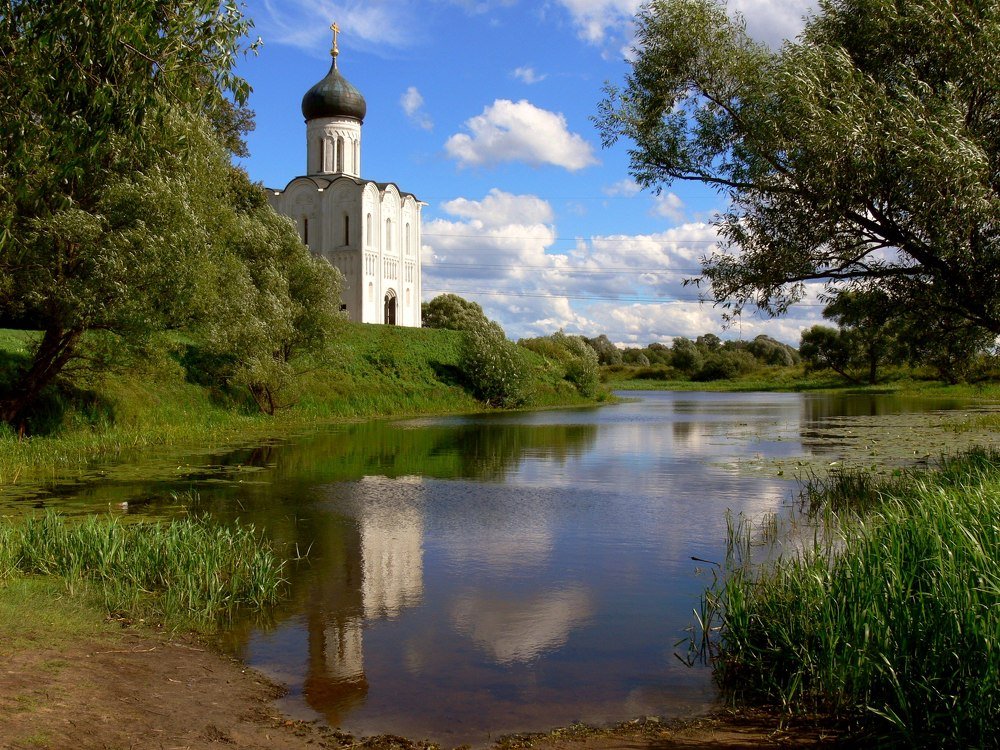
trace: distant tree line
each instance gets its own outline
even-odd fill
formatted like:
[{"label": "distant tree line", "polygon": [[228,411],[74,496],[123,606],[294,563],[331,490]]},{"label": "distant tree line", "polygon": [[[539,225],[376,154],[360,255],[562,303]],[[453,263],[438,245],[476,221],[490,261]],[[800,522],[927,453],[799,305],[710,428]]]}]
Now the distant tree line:
[{"label": "distant tree line", "polygon": [[808,370],[831,369],[852,382],[878,383],[886,368],[903,366],[928,367],[942,380],[953,383],[974,378],[986,372],[992,362],[989,356],[996,349],[996,336],[986,328],[970,324],[962,316],[940,312],[934,320],[926,318],[925,311],[900,304],[883,290],[871,288],[860,291],[842,291],[825,307],[823,315],[837,326],[816,325],[802,333],[799,350]]},{"label": "distant tree line", "polygon": [[715,334],[708,333],[691,340],[685,337],[675,337],[670,345],[655,342],[645,347],[631,347],[619,348],[604,335],[586,339],[587,344],[596,352],[600,364],[607,367],[634,368],[633,377],[665,380],[688,379],[702,382],[740,377],[769,366],[791,367],[800,363],[799,353],[792,347],[763,334],[750,341],[733,340],[725,341]]}]

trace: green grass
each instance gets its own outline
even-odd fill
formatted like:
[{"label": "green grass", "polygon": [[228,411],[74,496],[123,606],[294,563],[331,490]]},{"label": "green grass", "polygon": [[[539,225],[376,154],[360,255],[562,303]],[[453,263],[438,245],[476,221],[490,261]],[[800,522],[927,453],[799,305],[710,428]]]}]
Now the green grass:
[{"label": "green grass", "polygon": [[[462,333],[446,330],[418,329],[345,323],[325,356],[306,358],[295,363],[301,373],[295,386],[282,393],[283,407],[272,418],[258,412],[246,394],[199,385],[171,349],[178,350],[187,342],[167,341],[147,360],[136,362],[127,371],[80,377],[73,390],[50,398],[47,433],[23,439],[0,425],[0,487],[70,474],[94,462],[118,462],[167,447],[216,447],[254,441],[327,422],[390,416],[476,412],[486,408],[465,389],[458,370]],[[529,365],[530,407],[594,403],[580,396],[557,364],[525,350]],[[32,333],[0,330],[0,383],[18,361],[23,360]]]},{"label": "green grass", "polygon": [[864,393],[1000,400],[1000,381],[993,380],[971,383],[950,384],[903,369],[895,371],[877,384],[871,385],[852,383],[830,372],[805,373],[801,367],[772,367],[734,379],[701,382],[689,380],[636,379],[627,377],[627,372],[606,370],[604,384],[609,390],[747,392],[817,392]]},{"label": "green grass", "polygon": [[281,575],[282,564],[266,541],[251,527],[215,525],[209,521],[185,519],[168,522],[124,523],[116,516],[90,516],[73,522],[51,511],[40,517],[0,522],[0,581],[16,580],[25,576],[49,576],[61,579],[69,596],[96,597],[110,614],[131,618],[152,617],[183,625],[208,625],[243,608],[260,609],[276,602],[286,584]]},{"label": "green grass", "polygon": [[0,656],[40,644],[57,649],[64,644],[121,630],[121,627],[107,622],[107,611],[95,597],[87,595],[70,595],[64,581],[56,577],[15,575],[0,581]]},{"label": "green grass", "polygon": [[791,712],[832,714],[851,723],[857,732],[894,745],[933,747],[996,747],[1000,712],[1000,454],[974,451],[931,472],[911,472],[879,481],[852,473],[809,488],[812,507],[827,510],[826,521],[800,552],[754,566],[751,559],[752,537],[745,525],[734,525],[729,540],[734,553],[720,584],[706,594],[706,610],[721,633],[714,664],[719,682],[735,700],[780,706]]}]

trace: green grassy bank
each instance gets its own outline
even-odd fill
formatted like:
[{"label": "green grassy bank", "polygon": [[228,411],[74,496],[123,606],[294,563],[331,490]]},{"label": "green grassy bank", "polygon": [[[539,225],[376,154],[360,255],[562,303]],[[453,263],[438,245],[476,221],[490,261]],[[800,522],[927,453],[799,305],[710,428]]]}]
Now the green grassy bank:
[{"label": "green grassy bank", "polygon": [[853,383],[830,371],[808,372],[801,365],[786,367],[766,367],[751,373],[727,379],[704,381],[677,378],[675,372],[665,368],[635,367],[622,366],[602,367],[601,381],[609,390],[666,391],[763,392],[836,392],[939,396],[943,397],[1000,399],[1000,380],[993,377],[975,382],[950,384],[935,378],[931,373],[902,368],[886,374],[878,383],[873,385]]},{"label": "green grassy bank", "polygon": [[731,533],[732,556],[720,584],[707,594],[706,602],[721,635],[714,663],[720,684],[736,702],[764,703],[795,713],[818,713],[838,717],[858,735],[873,738],[881,745],[936,747],[997,747],[1000,721],[1000,453],[978,450],[944,463],[938,470],[878,479],[863,473],[842,474],[809,489],[806,497],[815,512],[826,519],[814,534],[799,534],[799,550],[756,566],[750,557],[757,541],[775,531],[765,527],[755,535],[743,524],[736,524]]},{"label": "green grassy bank", "polygon": [[[135,359],[127,369],[109,373],[78,372],[71,386],[49,394],[39,417],[39,431],[27,440],[0,426],[0,486],[71,471],[96,460],[107,461],[166,446],[219,446],[266,437],[325,422],[376,417],[483,411],[485,407],[471,395],[460,370],[462,332],[437,329],[417,329],[344,323],[324,356],[298,361],[296,381],[280,394],[282,406],[273,417],[261,414],[249,395],[237,389],[218,388],[200,377],[199,362],[188,343],[168,340],[152,348],[148,356]],[[528,408],[589,403],[565,377],[565,367],[526,349]],[[6,377],[25,360],[33,333],[0,329],[0,378]]]}]

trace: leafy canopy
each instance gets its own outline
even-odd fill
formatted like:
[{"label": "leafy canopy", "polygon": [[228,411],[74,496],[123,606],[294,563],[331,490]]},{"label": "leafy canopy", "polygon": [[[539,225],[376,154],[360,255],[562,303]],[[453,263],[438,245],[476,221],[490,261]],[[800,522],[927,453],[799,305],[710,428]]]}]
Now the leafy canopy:
[{"label": "leafy canopy", "polygon": [[231,153],[244,151],[241,137],[253,118],[244,105],[250,88],[232,72],[250,25],[235,2],[212,0],[160,0],[151,3],[114,0],[8,0],[0,13],[0,320],[18,320],[43,332],[31,360],[0,400],[0,419],[25,428],[41,391],[87,358],[84,344],[96,334],[115,342],[105,353],[141,348],[163,330],[183,329],[200,336],[210,352],[228,363],[223,379],[248,387],[263,409],[274,411],[276,392],[287,379],[291,354],[324,341],[336,314],[338,276],[328,264],[311,257],[288,222],[274,215],[258,188],[230,164]]},{"label": "leafy canopy", "polygon": [[680,179],[714,185],[729,203],[718,219],[724,249],[704,259],[703,272],[716,299],[736,314],[748,303],[778,315],[803,296],[806,282],[819,279],[835,290],[875,282],[900,306],[918,301],[929,317],[943,312],[1000,333],[1000,153],[1000,5],[972,0],[823,0],[799,39],[773,51],[749,38],[741,19],[731,19],[719,0],[651,0],[637,15],[636,59],[623,87],[608,86],[597,120],[605,146],[624,138],[632,142],[631,171],[641,185],[658,189]]}]

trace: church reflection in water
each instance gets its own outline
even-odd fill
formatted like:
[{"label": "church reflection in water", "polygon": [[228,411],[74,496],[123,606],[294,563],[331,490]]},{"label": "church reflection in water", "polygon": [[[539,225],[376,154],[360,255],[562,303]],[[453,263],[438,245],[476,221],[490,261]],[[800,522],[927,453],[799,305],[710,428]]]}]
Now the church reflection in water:
[{"label": "church reflection in water", "polygon": [[424,526],[420,480],[391,480],[379,477],[367,477],[354,484],[339,484],[329,487],[338,512],[346,512],[348,517],[324,530],[315,530],[327,538],[315,540],[324,549],[307,592],[304,603],[308,648],[308,662],[301,690],[308,705],[337,727],[349,710],[364,703],[368,692],[364,661],[364,630],[367,622],[397,617],[404,609],[421,604],[423,593],[423,548]]}]

